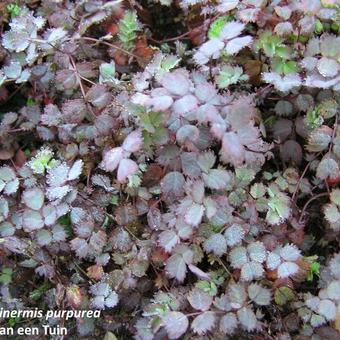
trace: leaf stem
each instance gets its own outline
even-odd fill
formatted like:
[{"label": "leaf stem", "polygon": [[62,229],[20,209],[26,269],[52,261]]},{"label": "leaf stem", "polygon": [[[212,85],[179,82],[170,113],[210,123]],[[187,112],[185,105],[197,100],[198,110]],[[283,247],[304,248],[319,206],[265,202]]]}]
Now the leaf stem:
[{"label": "leaf stem", "polygon": [[88,37],[79,37],[78,40],[83,40],[81,39],[88,41],[97,42],[95,43],[103,44],[116,49],[128,55],[137,59],[141,58],[135,54],[128,51],[118,46],[100,39]]},{"label": "leaf stem", "polygon": [[77,80],[78,83],[80,87],[82,95],[87,105],[87,106],[93,117],[94,118],[96,118],[96,116],[86,98],[86,93],[82,83],[82,80],[77,68],[76,64],[72,56],[69,56],[70,60],[71,63],[75,73]]},{"label": "leaf stem", "polygon": [[301,213],[299,220],[299,224],[302,223],[302,220],[307,208],[311,202],[318,198],[323,197],[329,196],[328,192],[323,192],[325,193],[320,193],[314,196],[307,201],[302,210]]},{"label": "leaf stem", "polygon": [[320,151],[319,153],[315,155],[315,157],[311,160],[309,161],[300,177],[296,185],[296,187],[291,199],[293,203],[294,201],[295,203],[295,199],[299,190],[301,182],[309,168],[313,160],[314,161],[321,153]]}]

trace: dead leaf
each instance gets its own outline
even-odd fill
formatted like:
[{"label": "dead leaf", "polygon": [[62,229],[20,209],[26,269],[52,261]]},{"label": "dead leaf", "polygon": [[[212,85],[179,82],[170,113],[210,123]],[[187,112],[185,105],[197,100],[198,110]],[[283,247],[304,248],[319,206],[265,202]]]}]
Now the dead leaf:
[{"label": "dead leaf", "polygon": [[148,46],[146,39],[140,38],[142,39],[137,40],[136,44],[135,45],[134,54],[141,58],[138,58],[137,60],[140,65],[140,66],[144,67],[145,66],[149,63],[153,56],[155,52],[153,49]]},{"label": "dead leaf", "polygon": [[1,149],[0,152],[0,160],[8,160],[12,158],[13,158],[14,154],[14,150],[12,149],[8,150],[4,149]]},{"label": "dead leaf", "polygon": [[68,287],[66,293],[67,300],[70,306],[76,309],[79,309],[83,301],[83,295],[79,286],[75,285],[71,285],[73,286]]},{"label": "dead leaf", "polygon": [[153,252],[151,256],[151,260],[153,261],[155,265],[163,265],[166,260],[167,260],[169,256],[165,251],[163,248],[157,247]]},{"label": "dead leaf", "polygon": [[15,165],[19,167],[22,167],[27,161],[27,157],[25,153],[20,149],[19,149],[16,154],[15,157]]},{"label": "dead leaf", "polygon": [[315,330],[315,332],[319,337],[321,339],[333,340],[337,340],[340,338],[340,334],[337,330],[327,326],[323,326],[325,327],[320,327],[320,328]]},{"label": "dead leaf", "polygon": [[244,65],[245,73],[250,77],[249,81],[253,84],[259,84],[261,81],[261,68],[262,64],[260,61],[256,60],[248,60]]},{"label": "dead leaf", "polygon": [[338,306],[337,310],[336,319],[334,323],[335,327],[339,332],[340,330],[340,306]]},{"label": "dead leaf", "polygon": [[266,275],[266,276],[269,280],[274,281],[277,279],[277,270],[268,270],[267,268]]},{"label": "dead leaf", "polygon": [[114,60],[117,65],[123,66],[128,64],[129,57],[126,52],[125,54],[123,51],[116,50],[118,49],[109,49],[109,54]]},{"label": "dead leaf", "polygon": [[202,27],[196,27],[190,31],[189,35],[188,35],[193,45],[198,46],[204,43],[206,39],[206,29],[205,29]]},{"label": "dead leaf", "polygon": [[87,268],[87,275],[91,278],[95,280],[100,280],[104,274],[103,267],[98,265],[94,265]]},{"label": "dead leaf", "polygon": [[157,274],[157,276],[154,281],[155,286],[159,289],[163,289],[162,288],[167,286],[168,282],[168,278],[167,280],[166,276],[159,274]]},{"label": "dead leaf", "polygon": [[142,185],[146,187],[151,187],[157,185],[160,181],[163,176],[163,170],[159,165],[155,164],[151,164],[150,166],[149,164],[147,171],[144,173],[143,178]]},{"label": "dead leaf", "polygon": [[110,22],[112,23],[107,23],[103,24],[103,26],[107,34],[116,35],[118,33],[119,29],[118,25],[115,23]]},{"label": "dead leaf", "polygon": [[8,98],[9,94],[7,88],[5,86],[1,86],[0,89],[0,102],[5,102]]},{"label": "dead leaf", "polygon": [[288,235],[289,238],[292,242],[293,243],[297,245],[301,245],[304,240],[304,238],[305,234],[303,229],[299,229],[294,231]]},{"label": "dead leaf", "polygon": [[64,298],[65,292],[65,288],[63,284],[58,283],[56,287],[55,301],[57,306],[61,306]]}]

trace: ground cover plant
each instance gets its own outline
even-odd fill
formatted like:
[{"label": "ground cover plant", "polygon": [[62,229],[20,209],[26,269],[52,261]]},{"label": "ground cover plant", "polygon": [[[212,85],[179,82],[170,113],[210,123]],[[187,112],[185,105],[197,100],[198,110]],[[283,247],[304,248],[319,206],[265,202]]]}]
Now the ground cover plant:
[{"label": "ground cover plant", "polygon": [[[67,327],[67,339],[87,338],[122,339],[340,339],[340,255],[339,242],[340,220],[340,141],[339,110],[340,70],[339,3],[335,0],[235,0],[51,1],[1,1],[0,8],[1,45],[0,50],[0,279],[1,309],[6,310],[101,310],[100,318],[49,318],[48,325]],[[40,318],[1,318],[1,327],[42,326]]]}]

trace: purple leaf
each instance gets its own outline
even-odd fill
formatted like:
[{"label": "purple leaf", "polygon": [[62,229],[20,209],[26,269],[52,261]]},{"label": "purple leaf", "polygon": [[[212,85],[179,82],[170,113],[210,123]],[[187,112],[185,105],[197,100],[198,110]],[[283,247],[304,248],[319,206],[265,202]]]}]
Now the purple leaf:
[{"label": "purple leaf", "polygon": [[152,98],[148,101],[148,105],[155,111],[164,111],[170,108],[173,103],[173,101],[172,97],[164,95],[160,96],[159,96]]},{"label": "purple leaf", "polygon": [[234,132],[226,132],[223,137],[222,143],[222,147],[221,152],[222,156],[225,161],[229,162],[235,166],[239,166],[244,162],[245,156],[245,150],[239,139],[238,135]]},{"label": "purple leaf", "polygon": [[202,314],[198,315],[193,321],[191,325],[191,327],[195,333],[201,335],[211,331],[214,326],[216,321],[216,317],[214,312],[207,311]]},{"label": "purple leaf", "polygon": [[92,86],[90,90],[88,91],[86,95],[86,99],[94,106],[100,109],[104,108],[106,106],[112,101],[112,94],[107,90],[105,85],[102,85],[98,84],[93,86]]},{"label": "purple leaf", "polygon": [[170,311],[172,312],[169,312],[164,316],[162,318],[163,323],[166,330],[170,339],[177,339],[181,337],[186,331],[189,325],[189,322],[187,316],[180,312],[174,311]]},{"label": "purple leaf", "polygon": [[129,176],[133,175],[138,172],[139,169],[137,164],[133,161],[130,159],[123,159],[120,163],[118,168],[117,177],[118,182],[124,182]]},{"label": "purple leaf", "polygon": [[118,166],[120,162],[124,157],[124,152],[123,148],[119,147],[110,150],[104,153],[103,159],[100,166],[106,171],[114,171]]},{"label": "purple leaf", "polygon": [[193,125],[184,125],[177,131],[176,135],[176,139],[178,142],[178,143],[182,145],[189,141],[192,142],[197,140],[199,136],[199,131],[197,127]]},{"label": "purple leaf", "polygon": [[170,93],[175,94],[173,95],[183,96],[188,93],[190,86],[190,82],[185,72],[183,72],[180,70],[173,71],[175,72],[165,74],[162,79],[161,82],[162,86],[167,89]]},{"label": "purple leaf", "polygon": [[80,99],[76,99],[72,100],[69,100],[64,102],[62,106],[62,110],[63,118],[64,119],[66,123],[73,123],[78,124],[82,122],[86,115],[87,111],[87,109],[84,100]]},{"label": "purple leaf", "polygon": [[190,207],[188,209],[184,217],[186,223],[195,227],[197,227],[200,223],[202,219],[204,212],[205,209],[204,206],[196,203],[192,203]]},{"label": "purple leaf", "polygon": [[140,150],[143,143],[142,135],[140,131],[138,130],[131,132],[125,139],[123,143],[122,148],[126,151],[131,153],[136,152]]},{"label": "purple leaf", "polygon": [[182,256],[178,254],[174,254],[166,261],[166,265],[165,269],[167,273],[170,278],[176,278],[178,282],[183,282],[186,276],[187,268],[186,269],[186,264]]},{"label": "purple leaf", "polygon": [[188,267],[190,271],[196,275],[199,279],[204,280],[210,281],[211,279],[210,275],[204,272],[199,268],[192,264],[189,264]]},{"label": "purple leaf", "polygon": [[42,218],[42,217],[38,211],[30,210],[31,209],[26,209],[23,214],[23,222],[24,228],[28,231],[30,231],[40,229],[44,227],[44,222]]},{"label": "purple leaf", "polygon": [[242,49],[247,46],[249,46],[253,39],[251,36],[243,36],[245,37],[236,38],[228,42],[225,49],[228,54],[232,55],[236,54]]},{"label": "purple leaf", "polygon": [[207,293],[198,288],[193,288],[195,289],[191,290],[187,298],[191,306],[197,310],[203,311],[207,311],[210,307],[212,303],[213,299],[213,297]]},{"label": "purple leaf", "polygon": [[235,21],[233,21],[226,24],[221,31],[220,36],[221,39],[225,40],[229,40],[236,37],[241,34],[245,27],[245,24]]},{"label": "purple leaf", "polygon": [[174,231],[170,230],[165,230],[167,231],[163,231],[159,236],[159,243],[162,248],[167,252],[170,253],[173,247],[179,242],[179,238],[177,234]]},{"label": "purple leaf", "polygon": [[39,188],[31,188],[33,189],[28,189],[23,192],[23,200],[27,207],[34,210],[40,210],[43,205],[44,201],[44,195],[43,191]]},{"label": "purple leaf", "polygon": [[281,147],[281,157],[283,161],[289,163],[289,164],[293,163],[297,165],[300,165],[302,160],[303,155],[303,151],[299,143],[298,143],[294,140],[287,140]]},{"label": "purple leaf", "polygon": [[192,95],[187,95],[183,97],[174,102],[173,107],[173,109],[176,114],[183,115],[197,108],[198,106],[198,101],[196,97]]},{"label": "purple leaf", "polygon": [[184,176],[179,172],[176,171],[168,173],[162,180],[161,183],[162,190],[165,194],[177,196],[181,196],[184,192],[184,187],[185,181]]}]

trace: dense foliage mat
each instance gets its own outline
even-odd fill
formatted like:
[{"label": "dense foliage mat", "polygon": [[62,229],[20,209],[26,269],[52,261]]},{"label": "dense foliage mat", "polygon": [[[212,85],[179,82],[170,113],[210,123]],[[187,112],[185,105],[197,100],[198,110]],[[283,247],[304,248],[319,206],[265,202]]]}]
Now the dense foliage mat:
[{"label": "dense foliage mat", "polygon": [[[1,310],[47,310],[100,311],[99,319],[83,314],[69,319],[65,314],[47,320],[47,324],[65,326],[68,331],[66,338],[144,339],[340,339],[340,261],[339,242],[340,220],[340,141],[339,110],[340,70],[339,3],[335,0],[244,0],[209,0],[77,1],[2,1],[0,8],[1,43],[0,52],[0,204]],[[1,319],[1,327],[42,326],[43,320],[20,316]]]}]

